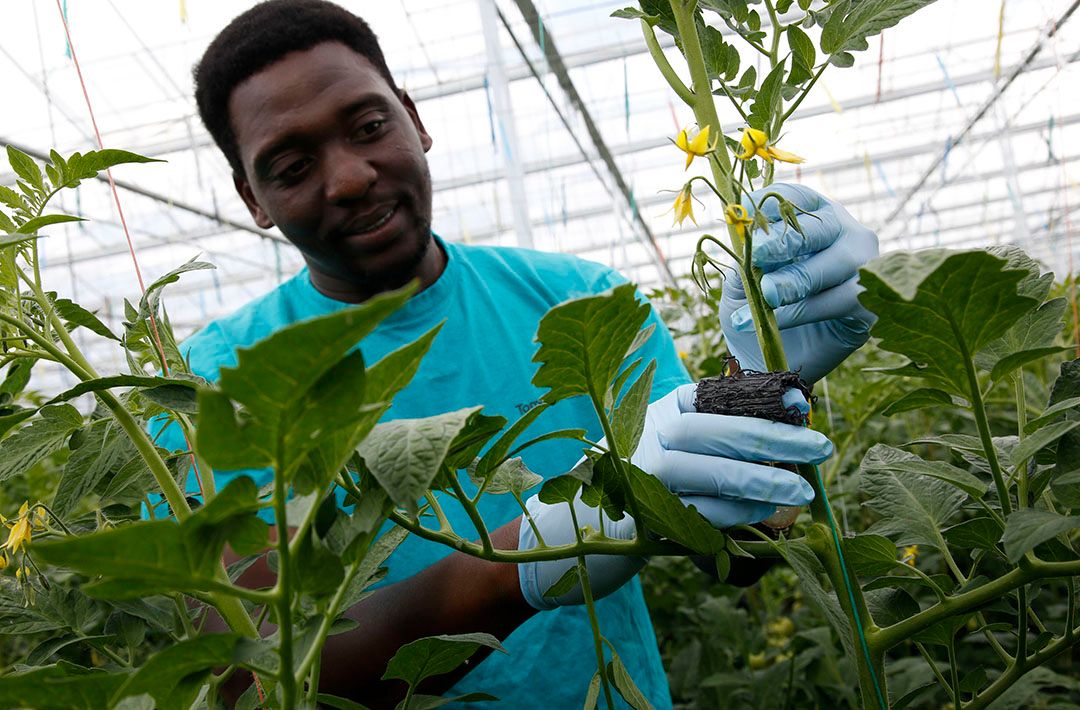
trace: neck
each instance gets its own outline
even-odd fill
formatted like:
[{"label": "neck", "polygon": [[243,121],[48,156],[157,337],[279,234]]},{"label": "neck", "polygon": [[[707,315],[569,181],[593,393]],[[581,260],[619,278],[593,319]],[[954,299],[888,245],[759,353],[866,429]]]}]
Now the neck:
[{"label": "neck", "polygon": [[411,272],[393,281],[378,280],[369,278],[351,279],[329,274],[309,262],[309,271],[311,283],[319,293],[327,297],[342,302],[355,304],[362,303],[379,294],[399,288],[414,280],[419,280],[418,292],[425,290],[435,283],[445,270],[447,262],[447,255],[437,240],[432,239],[422,258]]}]

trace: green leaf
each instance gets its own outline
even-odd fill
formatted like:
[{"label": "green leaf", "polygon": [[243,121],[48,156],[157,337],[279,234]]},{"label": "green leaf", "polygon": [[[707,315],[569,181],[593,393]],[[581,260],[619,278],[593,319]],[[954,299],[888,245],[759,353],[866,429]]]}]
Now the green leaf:
[{"label": "green leaf", "polygon": [[15,174],[41,191],[45,191],[42,172],[36,162],[28,155],[8,144],[7,149],[8,159]]},{"label": "green leaf", "polygon": [[867,590],[866,595],[866,602],[875,624],[883,627],[892,625],[918,613],[920,609],[919,605],[908,591],[903,588],[888,588],[884,589]]},{"label": "green leaf", "polygon": [[1003,532],[1002,526],[996,521],[989,517],[976,517],[944,530],[943,535],[948,543],[963,549],[993,549],[1001,539]]},{"label": "green leaf", "polygon": [[1048,405],[1054,405],[1067,399],[1080,397],[1080,358],[1061,363],[1058,379],[1054,382],[1049,400]]},{"label": "green leaf", "polygon": [[[509,493],[513,493],[519,495],[543,482],[543,477],[531,471],[524,463],[520,457],[514,457],[504,462],[496,468],[485,490],[486,493],[495,495]],[[479,489],[484,480],[473,472],[472,479]]]},{"label": "green leaf", "polygon": [[608,518],[612,520],[622,520],[626,506],[625,486],[622,477],[617,468],[612,454],[605,453],[593,462],[591,479],[583,488],[580,499],[587,505],[594,508],[601,507]]},{"label": "green leaf", "polygon": [[[32,549],[43,562],[72,569],[89,576],[102,576],[102,580],[83,587],[87,594],[112,598],[131,598],[172,591],[203,591],[213,583],[216,566],[226,541],[241,555],[266,547],[268,527],[254,515],[260,506],[255,485],[249,477],[242,476],[235,479],[208,504],[200,508],[181,524],[171,520],[143,521],[85,535],[73,535],[58,539],[32,543]],[[253,528],[253,521],[258,522],[259,528]]]},{"label": "green leaf", "polygon": [[883,536],[871,534],[862,534],[855,537],[843,539],[844,556],[847,564],[858,576],[877,576],[895,572],[897,568],[897,548],[894,542]]},{"label": "green leaf", "polygon": [[[982,369],[998,373],[995,377],[996,381],[1008,374],[1010,369],[1017,367],[1040,357],[1037,353],[1053,346],[1061,332],[1063,319],[1067,305],[1065,299],[1060,298],[1043,304],[1036,309],[1021,316],[1013,326],[1003,335],[990,343],[976,355],[975,362]],[[1025,280],[1018,285],[1018,294],[1029,296],[1032,289],[1024,289]],[[1030,357],[1026,356],[1018,359],[1017,354],[1026,351],[1033,351]],[[1014,365],[1004,362],[1009,358],[1022,361]]]},{"label": "green leaf", "polygon": [[782,101],[781,88],[785,71],[786,62],[780,61],[768,74],[763,81],[757,93],[749,114],[749,122],[752,127],[763,131],[768,132],[771,119],[778,111]]},{"label": "green leaf", "polygon": [[454,697],[413,694],[407,707],[404,700],[397,705],[395,710],[432,710],[453,703],[497,702],[498,698],[489,694],[481,692],[474,692]]},{"label": "green leaf", "polygon": [[584,710],[596,710],[601,689],[602,679],[598,670],[593,676],[589,684],[584,702]]},{"label": "green leaf", "polygon": [[480,411],[480,407],[471,407],[427,418],[393,420],[376,426],[357,450],[375,477],[397,505],[405,507],[413,516],[418,512],[417,501],[428,489],[442,468],[452,442],[467,425],[470,418]]},{"label": "green leaf", "polygon": [[241,637],[235,634],[205,634],[171,645],[150,657],[112,698],[113,704],[125,697],[136,696],[145,693],[153,697],[159,710],[185,710],[191,706],[203,685],[208,681],[214,667],[225,667],[232,663],[234,651]]},{"label": "green leaf", "polygon": [[5,234],[0,236],[0,249],[17,246],[40,239],[39,235]]},{"label": "green leaf", "polygon": [[65,322],[70,332],[81,326],[86,328],[99,335],[119,342],[119,338],[103,323],[94,314],[68,299],[54,299],[53,304],[57,313]]},{"label": "green leaf", "polygon": [[28,220],[18,228],[17,233],[30,235],[38,233],[41,228],[55,224],[81,221],[85,221],[84,219],[76,216],[57,214],[45,215]]},{"label": "green leaf", "polygon": [[808,35],[795,24],[786,26],[787,37],[789,45],[794,55],[800,59],[806,67],[813,68],[816,63],[816,50],[812,41]]},{"label": "green leaf", "polygon": [[535,386],[550,388],[543,398],[547,404],[578,395],[590,395],[594,402],[601,402],[609,384],[617,373],[626,353],[649,314],[649,306],[638,301],[632,284],[623,284],[604,294],[568,301],[550,310],[540,322],[537,338],[541,346],[532,361],[541,363],[532,381]]},{"label": "green leaf", "polygon": [[31,707],[37,710],[100,710],[109,706],[109,700],[120,686],[128,680],[127,673],[111,673],[87,670],[66,662],[61,662],[57,664],[34,669],[24,673],[11,674],[0,677],[0,706],[11,708]]},{"label": "green leaf", "polygon": [[906,17],[922,8],[932,4],[935,0],[863,0],[857,3],[850,0],[841,0],[833,4],[833,12],[823,28],[820,42],[823,53],[832,54],[846,50],[860,51],[868,48],[867,38],[875,35],[887,28],[894,26]]},{"label": "green leaf", "polygon": [[883,416],[892,416],[899,413],[925,408],[945,406],[950,407],[954,406],[952,398],[949,394],[939,389],[929,388],[920,388],[904,394],[886,406],[882,411]]},{"label": "green leaf", "polygon": [[1047,511],[1033,508],[1023,508],[1015,511],[1007,518],[1003,541],[1006,555],[1010,562],[1016,563],[1029,551],[1036,546],[1061,534],[1080,527],[1080,516],[1064,516]]},{"label": "green leaf", "polygon": [[[550,405],[540,404],[527,412],[506,431],[488,450],[480,459],[475,470],[476,481],[487,480],[502,463],[516,440]],[[477,481],[478,486],[482,485]]]},{"label": "green leaf", "polygon": [[1080,407],[1080,397],[1071,397],[1048,406],[1038,417],[1030,420],[1025,428],[1025,434],[1030,434],[1053,421],[1058,416],[1063,413]]},{"label": "green leaf", "polygon": [[[839,637],[847,656],[854,659],[856,651],[852,638],[850,623],[847,617],[840,607],[836,595],[824,588],[820,580],[824,575],[824,569],[807,542],[801,539],[791,540],[782,538],[779,544],[781,553],[798,577],[801,589],[808,602],[822,614]],[[833,544],[830,540],[827,544]]]},{"label": "green leaf", "polygon": [[1080,419],[1063,421],[1043,427],[1021,441],[1012,452],[1010,459],[1013,466],[1018,466],[1043,448],[1055,442],[1068,433],[1080,426]]},{"label": "green leaf", "polygon": [[193,380],[152,376],[124,375],[116,375],[84,381],[51,399],[49,404],[64,402],[88,393],[122,387],[145,388],[155,388],[166,386],[181,388],[188,391],[194,400],[197,383]]},{"label": "green leaf", "polygon": [[83,425],[82,415],[73,406],[66,404],[44,406],[40,411],[40,416],[32,421],[26,426],[17,430],[0,442],[0,482],[6,481],[14,476],[22,473],[49,455],[63,447],[69,435]]},{"label": "green leaf", "polygon": [[481,645],[506,653],[505,649],[495,637],[485,633],[469,633],[454,635],[442,635],[422,638],[401,646],[389,663],[382,679],[400,679],[414,687],[428,677],[439,675],[452,671],[474,654]]},{"label": "green leaf", "polygon": [[1048,356],[1073,350],[1075,346],[1069,345],[1067,346],[1051,346],[1020,351],[1005,357],[995,364],[991,373],[991,378],[996,381],[1000,381],[1017,369],[1027,364],[1041,359]]},{"label": "green leaf", "polygon": [[629,456],[636,450],[643,431],[657,363],[653,360],[631,386],[613,412],[611,424],[615,441],[616,450],[622,455]]},{"label": "green leaf", "polygon": [[543,597],[549,597],[553,598],[561,596],[567,593],[576,587],[579,581],[579,571],[576,565],[569,568],[550,588],[543,593]]},{"label": "green leaf", "polygon": [[114,472],[138,453],[130,439],[112,419],[102,419],[93,422],[81,435],[79,445],[71,447],[71,454],[65,464],[51,504],[54,513],[62,518],[66,518],[84,497],[97,487],[110,472]]},{"label": "green leaf", "polygon": [[633,7],[629,7],[613,11],[610,16],[614,18],[627,19],[637,19],[646,21],[651,26],[655,26],[660,20],[660,16],[647,14]]},{"label": "green leaf", "polygon": [[663,482],[633,465],[629,465],[629,479],[630,488],[639,505],[645,526],[650,531],[677,542],[700,554],[714,554],[726,548],[726,538],[724,533],[714,528],[695,508],[684,505],[681,499],[667,488]]},{"label": "green leaf", "polygon": [[[212,466],[225,470],[273,465],[277,457],[276,441],[281,437],[291,437],[287,460],[278,462],[285,471],[303,464],[302,455],[321,443],[317,437],[303,436],[335,426],[310,405],[327,406],[333,401],[335,411],[350,412],[344,421],[336,423],[338,431],[369,423],[367,404],[374,403],[367,394],[359,397],[358,388],[366,387],[360,354],[342,363],[342,358],[387,316],[399,308],[411,294],[413,287],[375,297],[362,305],[293,325],[277,332],[249,348],[238,350],[238,367],[221,369],[220,390],[205,389],[199,392],[200,425],[197,432],[197,448]],[[382,371],[375,389],[395,387],[403,376],[406,383],[415,371],[407,369],[401,373]],[[429,345],[434,333],[430,332],[402,354],[393,353],[405,362]],[[246,410],[238,413],[233,402],[243,404]],[[344,387],[335,388],[335,380],[342,378]],[[348,443],[348,435],[337,437]]]},{"label": "green leaf", "polygon": [[1007,331],[1019,317],[1035,308],[1038,301],[1018,294],[1016,288],[1026,272],[1006,269],[1006,261],[980,250],[962,252],[940,249],[930,249],[913,252],[895,252],[876,258],[860,271],[861,283],[866,289],[859,297],[864,306],[880,316],[870,333],[879,338],[882,349],[901,354],[924,366],[920,374],[973,401],[969,376],[970,356]]},{"label": "green leaf", "polygon": [[564,474],[545,481],[538,495],[538,499],[542,502],[548,504],[569,503],[573,501],[582,485],[582,480],[568,474]]},{"label": "green leaf", "polygon": [[367,707],[350,700],[336,696],[324,693],[318,693],[315,698],[319,705],[323,705],[340,710],[368,710]]},{"label": "green leaf", "polygon": [[623,700],[635,710],[652,710],[652,706],[634,682],[629,672],[613,648],[611,652],[612,658],[608,666],[608,673],[616,689]]},{"label": "green leaf", "polygon": [[912,640],[928,644],[947,647],[951,645],[953,639],[956,635],[967,623],[968,619],[972,617],[973,613],[969,613],[945,618],[916,634]]},{"label": "green leaf", "polygon": [[878,456],[870,460],[872,465],[862,467],[860,489],[868,499],[865,505],[881,515],[881,519],[870,528],[869,532],[896,537],[899,545],[918,544],[936,548],[940,547],[939,532],[956,516],[967,497],[966,493],[956,487],[954,483],[925,476],[903,473],[883,464],[890,460],[903,461],[891,454],[891,447],[882,447]]},{"label": "green leaf", "polygon": [[970,473],[948,463],[940,461],[926,461],[915,455],[883,444],[876,444],[868,451],[862,463],[862,471],[870,471],[891,472],[930,477],[947,483],[963,491],[974,498],[979,499],[984,495],[988,485]]}]

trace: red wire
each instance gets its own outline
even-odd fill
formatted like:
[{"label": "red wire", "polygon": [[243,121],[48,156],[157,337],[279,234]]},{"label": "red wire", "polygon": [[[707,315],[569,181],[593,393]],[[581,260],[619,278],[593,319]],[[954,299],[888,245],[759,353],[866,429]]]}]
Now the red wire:
[{"label": "red wire", "polygon": [[884,31],[882,31],[880,35],[878,70],[875,104],[879,102],[881,97],[884,53]]},{"label": "red wire", "polygon": [[[78,59],[75,50],[67,20],[61,4],[61,0],[55,0],[61,18],[68,44],[93,127],[99,150],[104,150],[104,146]],[[146,297],[146,288],[134,246],[122,208],[115,182],[110,169],[106,169],[107,177],[132,260],[142,297]],[[153,337],[165,376],[169,376],[169,370],[156,320],[155,315],[152,311],[149,315],[149,320]],[[191,461],[196,473],[196,479],[199,489],[200,497],[204,496],[201,479],[199,475],[197,461],[192,453]],[[185,434],[185,442],[189,450],[193,449]]]}]

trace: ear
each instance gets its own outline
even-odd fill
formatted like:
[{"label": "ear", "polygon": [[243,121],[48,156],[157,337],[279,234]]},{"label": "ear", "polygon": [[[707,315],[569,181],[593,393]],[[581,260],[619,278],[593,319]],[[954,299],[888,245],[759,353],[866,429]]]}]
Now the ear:
[{"label": "ear", "polygon": [[249,181],[244,177],[234,172],[233,176],[234,188],[245,204],[257,226],[263,229],[268,229],[275,226],[273,222],[257,201]]},{"label": "ear", "polygon": [[431,136],[428,134],[418,114],[417,108],[412,100],[404,90],[399,90],[399,97],[410,117],[419,135],[423,149],[425,153],[429,151],[433,143]]}]

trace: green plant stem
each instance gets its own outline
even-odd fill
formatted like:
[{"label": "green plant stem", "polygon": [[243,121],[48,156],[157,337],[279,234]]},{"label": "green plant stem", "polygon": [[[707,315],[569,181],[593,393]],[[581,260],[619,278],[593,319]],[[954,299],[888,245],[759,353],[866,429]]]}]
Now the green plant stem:
[{"label": "green plant stem", "polygon": [[600,395],[590,388],[590,397],[605,436],[605,440],[614,465],[623,483],[627,502],[635,525],[635,539],[646,539],[646,529],[640,507],[630,484],[630,474],[627,465],[617,447],[613,429]]},{"label": "green plant stem", "polygon": [[640,22],[646,45],[654,62],[673,91],[687,104],[692,106],[694,102],[694,94],[686,86],[671,66],[657,40],[653,29],[644,19]]},{"label": "green plant stem", "polygon": [[1018,606],[1017,615],[1017,635],[1016,658],[1016,662],[1021,662],[1027,657],[1028,617],[1026,585],[1021,585],[1016,589]]},{"label": "green plant stem", "polygon": [[398,511],[391,511],[389,517],[393,522],[421,538],[444,545],[468,555],[493,562],[520,563],[566,559],[580,555],[679,556],[690,554],[686,548],[669,542],[646,539],[625,540],[607,539],[590,539],[581,543],[533,548],[529,550],[509,550],[495,549],[486,553],[481,545],[468,541],[454,534],[447,534],[425,528]]},{"label": "green plant stem", "polygon": [[960,709],[962,705],[962,697],[960,687],[958,668],[958,661],[956,649],[955,631],[949,640],[948,653],[950,676],[950,685],[954,708]]},{"label": "green plant stem", "polygon": [[772,67],[775,67],[779,60],[779,43],[783,28],[780,24],[774,5],[773,0],[763,0],[771,23],[772,37],[771,46],[769,52]]},{"label": "green plant stem", "polygon": [[[586,563],[584,555],[578,555],[577,560],[578,575],[584,602],[587,612],[593,637],[598,669],[605,698],[609,710],[614,710],[615,706],[606,672],[606,666],[603,651],[603,638],[601,634]],[[576,542],[579,547],[583,545],[580,526],[573,503],[569,502],[570,511],[575,533]]]},{"label": "green plant stem", "polygon": [[449,521],[441,505],[438,501],[438,498],[433,491],[424,496],[435,515],[440,527],[440,532],[453,533],[453,526]]},{"label": "green plant stem", "polygon": [[[286,510],[287,487],[280,466],[276,466],[274,474],[274,497],[275,523],[277,531],[278,569],[277,581],[273,591],[274,598],[273,602],[277,615],[279,639],[279,685],[282,697],[282,709],[289,710],[296,707],[297,683],[292,671],[294,666],[293,653],[293,635],[291,605],[293,598],[291,559]],[[278,461],[284,459],[279,449]]]},{"label": "green plant stem", "polygon": [[922,657],[930,668],[937,681],[946,692],[950,692],[950,687],[948,682],[940,672],[937,667],[936,663],[923,644],[919,642],[913,642]]},{"label": "green plant stem", "polygon": [[1005,692],[1028,671],[1045,663],[1075,646],[1080,639],[1080,628],[1069,628],[1065,634],[1053,640],[1042,649],[1028,657],[1011,665],[989,686],[980,693],[969,703],[965,706],[965,710],[979,710],[988,706]]},{"label": "green plant stem", "polygon": [[184,630],[185,638],[189,640],[195,637],[197,633],[190,619],[186,605],[183,601],[182,596],[178,594],[170,594],[175,606],[182,626]]},{"label": "green plant stem", "polygon": [[815,73],[805,88],[789,108],[782,115],[780,125],[787,121],[808,95],[829,64],[826,60]]},{"label": "green plant stem", "polygon": [[[826,508],[826,513],[830,518],[830,523],[815,522],[807,531],[806,542],[821,562],[834,587],[834,592],[852,628],[854,645],[861,650],[854,655],[859,678],[859,684],[864,707],[882,707],[888,697],[884,667],[884,649],[876,648],[870,641],[875,627],[860,586],[846,575],[840,554],[837,550],[838,542],[831,538],[836,524],[831,519],[831,511]],[[862,637],[866,642],[866,649],[861,648],[860,627]]]},{"label": "green plant stem", "polygon": [[972,590],[950,597],[946,600],[886,628],[869,631],[868,642],[874,650],[884,652],[925,629],[949,617],[972,611],[991,603],[1019,586],[1036,580],[1057,577],[1070,577],[1080,575],[1080,560],[1064,562],[1049,562],[1035,560],[1026,568],[1016,568],[993,580]]},{"label": "green plant stem", "polygon": [[[721,137],[723,133],[711,91],[711,82],[708,76],[693,12],[696,3],[692,0],[668,0],[675,18],[692,82],[691,87],[692,101],[687,101],[693,110],[700,130],[710,126],[711,135]],[[732,167],[725,145],[721,139],[717,150],[711,153],[710,165],[715,183],[723,195],[725,204],[732,204],[737,201],[732,183]],[[741,240],[732,227],[728,231],[732,237],[736,252],[741,251]]]},{"label": "green plant stem", "polygon": [[[1014,395],[1016,403],[1018,439],[1023,440],[1027,421],[1025,384],[1023,380],[1023,369],[1021,368],[1012,376],[1014,388]],[[1017,478],[1017,504],[1019,508],[1028,507],[1028,485],[1027,460],[1017,462],[1016,468]]]},{"label": "green plant stem", "polygon": [[334,621],[341,611],[347,592],[363,561],[363,557],[346,566],[344,577],[342,582],[331,599],[322,617],[313,642],[298,667],[297,678],[302,680],[317,662],[322,650],[324,640],[328,636]]},{"label": "green plant stem", "polygon": [[982,632],[988,643],[998,656],[999,660],[1007,665],[1013,661],[1012,656],[1006,652],[1004,648],[990,630],[986,628],[988,622],[983,612],[976,613],[976,621],[983,627]]},{"label": "green plant stem", "polygon": [[533,518],[519,492],[515,491],[511,491],[512,495],[522,511],[524,516],[537,540],[539,546],[544,547],[546,544]]},{"label": "green plant stem", "polygon": [[195,438],[195,427],[188,416],[179,412],[174,412],[184,434],[186,440],[192,452],[192,462],[200,482],[200,486],[203,496],[204,504],[216,497],[216,486],[212,468],[197,452],[194,446]]},{"label": "green plant stem", "polygon": [[961,350],[961,357],[968,377],[971,400],[971,409],[973,413],[987,460],[991,470],[1000,504],[1006,518],[1012,511],[1012,506],[993,441],[977,376],[971,354],[967,352],[967,345],[951,312],[946,311],[946,315]]},{"label": "green plant stem", "polygon": [[456,472],[450,472],[447,477],[455,494],[474,526],[480,539],[482,548],[486,553],[490,553],[494,548],[489,532],[477,507],[465,493],[457,476]]}]

